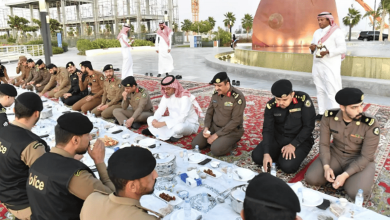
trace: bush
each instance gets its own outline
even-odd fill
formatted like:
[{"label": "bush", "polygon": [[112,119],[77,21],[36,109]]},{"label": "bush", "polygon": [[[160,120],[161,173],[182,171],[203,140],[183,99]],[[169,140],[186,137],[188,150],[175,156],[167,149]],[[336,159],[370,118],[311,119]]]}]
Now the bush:
[{"label": "bush", "polygon": [[213,40],[220,40],[220,45],[223,46],[230,46],[231,40],[231,34],[228,32],[223,30],[222,28],[218,27],[218,31],[216,32],[214,32],[215,38],[214,36]]},{"label": "bush", "polygon": [[63,48],[58,47],[54,47],[54,45],[52,48],[53,54],[62,54],[64,52]]},{"label": "bush", "polygon": [[[81,39],[77,41],[77,49],[79,50],[79,54],[81,55],[85,55],[85,51],[88,50],[96,49],[113,48],[121,47],[120,42],[116,39],[97,39],[93,41],[92,41],[85,39]],[[154,43],[151,42],[146,40],[140,40],[136,39],[133,43],[132,45],[133,47],[142,46],[154,46]]]},{"label": "bush", "polygon": [[94,47],[96,46],[89,40],[85,39],[79,39],[76,46],[79,51],[79,55],[85,55],[85,51],[87,50],[94,49],[98,49],[98,47]]},{"label": "bush", "polygon": [[[30,41],[24,44],[25,45],[36,45],[43,44],[43,40],[32,40],[34,41]],[[62,45],[63,52],[69,51],[68,50],[68,44],[65,42],[63,42]],[[51,41],[52,48],[53,47],[58,47],[58,41]],[[54,49],[53,50],[54,52]]]},{"label": "bush", "polygon": [[10,43],[16,43],[16,38],[13,38],[11,37],[7,39],[7,42]]}]

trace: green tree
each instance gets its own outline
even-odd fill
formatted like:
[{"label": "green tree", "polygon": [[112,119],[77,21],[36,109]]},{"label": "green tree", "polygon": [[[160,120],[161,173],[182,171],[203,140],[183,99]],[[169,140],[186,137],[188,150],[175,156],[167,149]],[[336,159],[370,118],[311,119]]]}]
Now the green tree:
[{"label": "green tree", "polygon": [[146,28],[145,24],[142,24],[141,27],[141,33],[146,33]]},{"label": "green tree", "polygon": [[175,22],[172,23],[173,32],[177,32],[179,27],[179,25]]},{"label": "green tree", "polygon": [[234,26],[236,20],[235,15],[231,12],[227,12],[225,15],[224,13],[225,19],[223,20],[225,27],[228,27],[231,33],[231,27]]},{"label": "green tree", "polygon": [[[389,23],[388,27],[389,33],[390,35],[390,0],[381,0],[381,4],[379,8],[383,11],[386,16],[386,14],[389,15]],[[383,39],[383,32],[385,25],[385,16],[384,17],[382,12],[381,30],[382,37],[380,34],[380,39]],[[388,37],[387,39],[389,41],[390,41]]]},{"label": "green tree", "polygon": [[108,34],[106,35],[110,34],[111,30],[111,28],[110,24],[105,24],[105,31],[104,29],[105,34]]},{"label": "green tree", "polygon": [[218,27],[218,31],[214,32],[215,38],[214,36],[213,40],[220,40],[220,45],[223,46],[229,46],[231,41],[231,34],[220,27]]},{"label": "green tree", "polygon": [[63,30],[61,26],[63,26],[57,21],[59,20],[54,19],[50,19],[49,22],[50,27],[50,31],[52,35],[56,33],[56,31],[60,31],[62,32]]},{"label": "green tree", "polygon": [[188,36],[188,32],[191,31],[192,26],[192,22],[188,19],[186,19],[182,22],[181,23],[181,30],[186,32],[187,39],[187,43],[189,41]]},{"label": "green tree", "polygon": [[253,25],[253,16],[249,14],[245,14],[244,17],[243,19],[242,17],[242,27],[246,30],[247,34],[247,38],[248,38],[248,34],[251,29],[252,29]]},{"label": "green tree", "polygon": [[216,22],[216,20],[212,17],[208,17],[207,21],[209,22],[211,26],[211,30],[213,30],[215,26]]},{"label": "green tree", "polygon": [[348,9],[348,14],[342,20],[344,25],[349,26],[349,41],[351,41],[351,32],[353,27],[357,25],[360,21],[362,16],[359,11],[352,7]]},{"label": "green tree", "polygon": [[21,38],[21,35],[25,34],[25,32],[33,32],[38,30],[38,28],[33,26],[28,26],[29,22],[27,19],[14,15],[16,16],[8,16],[9,18],[7,22],[10,27],[11,28],[17,30],[15,31],[20,31],[20,34],[18,35],[17,42],[19,42]]},{"label": "green tree", "polygon": [[197,21],[192,24],[191,31],[205,34],[209,32],[211,29],[211,25],[209,21]]},{"label": "green tree", "polygon": [[[381,8],[379,6],[376,11],[368,11],[364,14],[362,18],[368,17],[372,17],[373,20],[375,24],[378,24],[378,22],[376,22],[376,19],[380,17],[382,12]],[[372,24],[374,30],[378,30],[377,26],[373,26]],[[370,24],[371,26],[371,23]]]},{"label": "green tree", "polygon": [[73,27],[71,27],[68,32],[67,31],[68,36],[73,37],[75,35],[74,32],[75,31]]},{"label": "green tree", "polygon": [[41,26],[41,21],[37,19],[32,19],[33,23],[37,25],[39,28],[40,30]]}]

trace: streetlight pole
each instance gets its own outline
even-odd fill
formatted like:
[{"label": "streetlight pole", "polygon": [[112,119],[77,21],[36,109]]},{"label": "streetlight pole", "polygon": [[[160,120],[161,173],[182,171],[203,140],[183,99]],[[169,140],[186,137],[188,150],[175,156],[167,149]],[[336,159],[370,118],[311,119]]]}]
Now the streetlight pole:
[{"label": "streetlight pole", "polygon": [[376,12],[376,0],[375,0],[374,5],[374,14],[375,12],[374,17],[373,26],[374,36],[373,41],[375,41],[375,29],[376,15],[377,17]]},{"label": "streetlight pole", "polygon": [[52,62],[51,61],[50,54],[51,56],[50,49],[51,51],[50,45],[48,33],[48,27],[46,18],[47,12],[46,5],[46,1],[44,0],[39,0],[39,4],[41,23],[41,34],[43,41],[44,48],[45,64],[48,65]]},{"label": "streetlight pole", "polygon": [[351,32],[353,19],[352,16],[349,21],[350,21],[350,25],[349,36],[349,41],[351,41]]}]

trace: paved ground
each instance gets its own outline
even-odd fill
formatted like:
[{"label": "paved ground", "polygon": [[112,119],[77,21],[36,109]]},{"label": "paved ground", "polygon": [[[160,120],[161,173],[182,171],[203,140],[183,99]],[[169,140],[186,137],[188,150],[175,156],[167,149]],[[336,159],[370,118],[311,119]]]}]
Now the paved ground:
[{"label": "paved ground", "polygon": [[[201,82],[209,82],[212,78],[219,70],[206,66],[204,56],[230,51],[230,48],[201,48],[197,49],[191,48],[174,48],[172,51],[172,55],[174,59],[174,63],[175,69],[172,74],[176,75],[179,74],[183,76],[183,80],[187,80]],[[77,65],[82,61],[87,60],[91,61],[94,68],[100,70],[107,64],[112,64],[116,68],[121,68],[122,61],[122,57],[121,53],[105,55],[93,57],[89,57],[77,55],[77,48],[70,48],[68,52],[60,55],[54,55],[52,58],[52,62],[59,66],[65,66],[68,61],[72,61]],[[153,51],[134,51],[132,54],[134,61],[134,70],[135,74],[143,74],[147,72],[152,72],[156,77],[158,68],[157,57],[157,53]],[[241,80],[241,87],[247,88],[269,90],[273,82],[269,81],[261,80],[250,77],[243,77],[236,74],[229,74],[231,80]],[[390,105],[390,98],[388,97],[376,96],[367,94],[365,101],[367,102],[385,105]],[[316,96],[316,91],[313,84],[301,86],[295,86],[294,89],[304,91],[312,96]],[[12,63],[10,64],[5,64],[8,70],[9,76],[16,76],[15,72],[13,71],[16,67],[16,63]],[[34,58],[35,60],[39,58]]]}]

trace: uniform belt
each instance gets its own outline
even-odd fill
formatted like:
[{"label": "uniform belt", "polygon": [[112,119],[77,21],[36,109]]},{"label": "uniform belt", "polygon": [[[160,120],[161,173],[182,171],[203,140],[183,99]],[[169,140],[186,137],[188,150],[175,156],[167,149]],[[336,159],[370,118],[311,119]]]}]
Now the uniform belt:
[{"label": "uniform belt", "polygon": [[11,205],[4,203],[4,204],[8,210],[9,209],[16,211],[25,209],[26,208],[31,206],[29,204],[17,205]]}]

